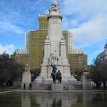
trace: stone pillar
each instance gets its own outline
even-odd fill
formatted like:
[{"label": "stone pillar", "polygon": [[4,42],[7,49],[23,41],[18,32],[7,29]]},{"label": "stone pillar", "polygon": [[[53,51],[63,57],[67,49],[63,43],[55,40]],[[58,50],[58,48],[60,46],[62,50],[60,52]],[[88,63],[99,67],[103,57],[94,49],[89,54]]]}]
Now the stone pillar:
[{"label": "stone pillar", "polygon": [[86,76],[88,75],[88,72],[84,72],[82,78],[82,89],[85,90],[92,89],[91,82],[91,80],[89,78],[88,80]]},{"label": "stone pillar", "polygon": [[66,50],[66,43],[64,38],[62,38],[61,41],[61,58],[63,58],[62,61],[63,65],[69,65],[68,62],[67,56],[66,53],[67,55]]},{"label": "stone pillar", "polygon": [[30,69],[28,64],[25,65],[25,70],[22,75],[22,81],[21,88],[24,89],[30,89],[31,87],[31,76]]},{"label": "stone pillar", "polygon": [[44,55],[43,64],[47,64],[46,65],[48,64],[48,59],[50,55],[50,42],[48,38],[46,38],[44,46]]}]

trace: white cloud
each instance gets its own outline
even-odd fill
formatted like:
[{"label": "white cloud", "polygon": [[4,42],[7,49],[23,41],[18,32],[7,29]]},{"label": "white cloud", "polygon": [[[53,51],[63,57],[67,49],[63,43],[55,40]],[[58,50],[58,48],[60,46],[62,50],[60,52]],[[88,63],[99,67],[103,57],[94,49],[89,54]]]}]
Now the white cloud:
[{"label": "white cloud", "polygon": [[[91,63],[94,58],[101,52],[103,51],[103,48],[104,44],[107,40],[107,0],[63,0],[63,2],[61,6],[62,8],[62,14],[64,17],[63,23],[64,22],[63,26],[65,27],[62,27],[68,29],[73,33],[74,37],[74,42],[76,47],[81,48],[88,54],[88,62]],[[65,25],[67,26],[64,26]]]},{"label": "white cloud", "polygon": [[75,40],[76,44],[77,45],[82,48],[83,48],[93,45],[95,43],[106,39],[107,35],[106,37],[107,30],[104,28],[107,28],[107,22],[105,17],[105,19],[101,18],[102,19],[98,18],[94,18],[96,19],[89,20],[89,21],[82,24],[83,25],[78,26],[78,28],[71,29],[71,31],[74,35]]},{"label": "white cloud", "polygon": [[0,28],[3,32],[4,29],[4,31],[8,31],[11,32],[9,31],[14,32],[19,34],[23,34],[24,32],[24,30],[20,27],[10,22],[4,21],[0,21]]},{"label": "white cloud", "polygon": [[[97,42],[104,40],[107,38],[107,7],[107,0],[76,0],[64,0],[63,4],[62,8],[63,6],[62,12],[65,17],[66,15],[66,21],[64,18],[64,22],[68,30],[69,29],[74,35],[75,43],[77,47],[84,48],[89,47],[96,43]],[[68,20],[67,18],[68,16]]]},{"label": "white cloud", "polygon": [[5,52],[9,54],[12,54],[15,50],[15,48],[13,44],[6,45],[4,46],[0,44],[0,54],[1,54]]},{"label": "white cloud", "polygon": [[105,12],[106,14],[107,8],[107,0],[64,0],[63,4],[63,8],[62,13],[65,15],[70,15],[77,14],[78,17],[78,15],[82,16],[83,19],[85,16],[89,16],[92,15],[90,16],[97,15],[95,13],[99,14],[101,12]]}]

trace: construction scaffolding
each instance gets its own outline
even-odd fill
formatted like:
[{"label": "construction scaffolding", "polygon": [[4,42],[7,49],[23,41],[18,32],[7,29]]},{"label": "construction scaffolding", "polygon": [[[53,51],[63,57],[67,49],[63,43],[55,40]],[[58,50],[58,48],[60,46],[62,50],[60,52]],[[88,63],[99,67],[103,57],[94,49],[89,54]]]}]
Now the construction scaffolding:
[{"label": "construction scaffolding", "polygon": [[[47,36],[48,30],[48,23],[47,16],[45,15],[42,16],[39,16],[38,18],[39,26],[38,30],[36,30],[28,31],[25,36],[25,48],[21,50],[20,49],[16,50],[16,51],[14,56],[15,60],[19,61],[25,64],[29,64],[31,69],[37,68],[38,70],[43,62],[44,48],[44,42]],[[83,69],[84,66],[87,65],[87,55],[86,55],[81,51],[77,49],[76,48],[76,52],[75,50],[72,45],[73,45],[72,36],[69,31],[63,31],[63,35],[65,39],[66,43],[67,56],[69,61],[71,72],[73,72],[78,69]]]}]

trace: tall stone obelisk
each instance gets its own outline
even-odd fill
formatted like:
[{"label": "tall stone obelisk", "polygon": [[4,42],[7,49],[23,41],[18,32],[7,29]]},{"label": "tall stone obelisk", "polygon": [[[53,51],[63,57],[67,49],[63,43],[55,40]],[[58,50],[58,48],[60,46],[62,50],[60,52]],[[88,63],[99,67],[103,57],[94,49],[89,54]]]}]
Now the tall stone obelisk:
[{"label": "tall stone obelisk", "polygon": [[38,82],[36,83],[40,83],[42,82],[47,84],[52,83],[52,76],[51,78],[52,69],[51,65],[55,65],[57,68],[58,71],[59,69],[62,75],[62,83],[64,83],[70,81],[70,80],[75,78],[71,77],[69,64],[68,62],[66,48],[66,44],[65,39],[62,33],[62,16],[60,14],[60,10],[58,5],[56,1],[54,0],[53,0],[52,4],[48,12],[47,21],[48,19],[48,34],[44,44],[44,53],[43,64],[41,66],[41,73],[39,77],[38,77],[36,81]]}]

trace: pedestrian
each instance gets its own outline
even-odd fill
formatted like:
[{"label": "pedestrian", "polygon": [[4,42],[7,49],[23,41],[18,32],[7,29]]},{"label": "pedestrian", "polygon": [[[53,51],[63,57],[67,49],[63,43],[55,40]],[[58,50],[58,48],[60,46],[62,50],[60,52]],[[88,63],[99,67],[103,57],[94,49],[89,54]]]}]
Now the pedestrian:
[{"label": "pedestrian", "polygon": [[24,91],[26,88],[26,84],[24,82]]},{"label": "pedestrian", "polygon": [[32,88],[32,84],[30,82],[29,87],[31,91]]}]

